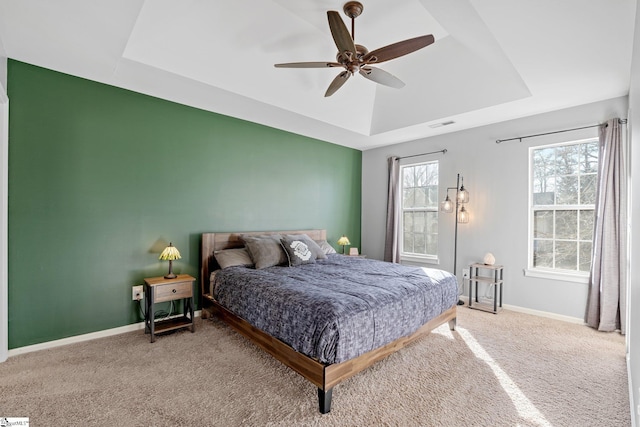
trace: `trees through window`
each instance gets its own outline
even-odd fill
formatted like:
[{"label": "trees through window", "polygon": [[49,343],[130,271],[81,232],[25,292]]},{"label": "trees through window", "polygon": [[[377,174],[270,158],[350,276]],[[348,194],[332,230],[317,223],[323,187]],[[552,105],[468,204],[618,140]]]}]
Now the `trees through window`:
[{"label": "trees through window", "polygon": [[597,139],[530,149],[531,175],[531,197],[530,201],[531,229],[530,240],[531,244],[530,267],[537,269],[584,273],[590,270],[596,194],[599,150]]},{"label": "trees through window", "polygon": [[437,257],[438,241],[438,161],[401,166],[402,201],[402,245],[401,254],[420,257]]}]

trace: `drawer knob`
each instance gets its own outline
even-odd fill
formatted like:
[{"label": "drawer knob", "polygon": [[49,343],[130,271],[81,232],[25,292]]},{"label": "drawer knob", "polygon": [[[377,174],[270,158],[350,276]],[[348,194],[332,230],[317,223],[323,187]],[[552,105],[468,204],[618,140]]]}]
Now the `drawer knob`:
[{"label": "drawer knob", "polygon": [[173,288],[172,293],[176,293],[177,291],[178,290],[174,289]]}]

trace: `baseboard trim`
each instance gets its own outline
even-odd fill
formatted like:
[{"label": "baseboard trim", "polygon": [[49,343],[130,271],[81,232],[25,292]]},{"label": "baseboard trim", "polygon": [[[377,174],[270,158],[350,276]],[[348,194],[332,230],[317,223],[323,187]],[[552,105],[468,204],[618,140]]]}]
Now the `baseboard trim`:
[{"label": "baseboard trim", "polygon": [[[515,305],[503,304],[502,308],[512,311],[528,314],[564,321],[570,323],[576,324],[585,325],[584,319],[543,311],[517,306]],[[462,296],[459,298],[468,304],[468,296]]]},{"label": "baseboard trim", "polygon": [[503,304],[503,308],[513,311],[544,317],[576,324],[585,325],[584,319],[570,316],[562,315],[554,313],[536,310],[507,304]]},{"label": "baseboard trim", "polygon": [[[141,322],[86,334],[74,336],[57,340],[11,349],[8,352],[8,357],[11,357],[36,351],[44,350],[75,343],[83,342],[106,337],[112,336],[144,329],[144,321]],[[198,310],[194,312],[194,317],[200,317],[202,311]]]}]

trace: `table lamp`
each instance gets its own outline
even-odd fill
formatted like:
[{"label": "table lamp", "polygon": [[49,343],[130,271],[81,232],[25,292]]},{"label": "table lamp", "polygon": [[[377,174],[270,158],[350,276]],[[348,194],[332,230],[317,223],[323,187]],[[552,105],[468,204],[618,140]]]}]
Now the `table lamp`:
[{"label": "table lamp", "polygon": [[342,246],[342,254],[344,254],[344,246],[346,245],[350,245],[350,242],[348,238],[344,235],[337,241],[338,245]]},{"label": "table lamp", "polygon": [[177,259],[181,259],[181,256],[177,248],[173,246],[171,242],[168,246],[164,249],[160,255],[159,260],[169,260],[169,269],[168,274],[163,277],[167,279],[172,279],[177,277],[172,270],[172,262]]}]

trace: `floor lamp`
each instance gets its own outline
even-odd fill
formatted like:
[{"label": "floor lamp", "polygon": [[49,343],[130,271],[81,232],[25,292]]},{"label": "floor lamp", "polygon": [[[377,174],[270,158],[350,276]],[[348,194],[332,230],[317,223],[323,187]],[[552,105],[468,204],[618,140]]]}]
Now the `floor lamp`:
[{"label": "floor lamp", "polygon": [[[469,202],[469,192],[464,188],[463,177],[459,174],[457,174],[457,180],[456,187],[448,187],[446,191],[446,198],[441,204],[440,208],[442,212],[450,213],[454,212],[454,205],[449,196],[449,190],[456,190],[455,201],[455,209],[456,217],[454,231],[454,260],[453,273],[457,278],[457,248],[458,226],[459,223],[469,223],[469,214],[464,205]],[[462,305],[465,303],[461,300],[459,300],[457,305]]]}]

